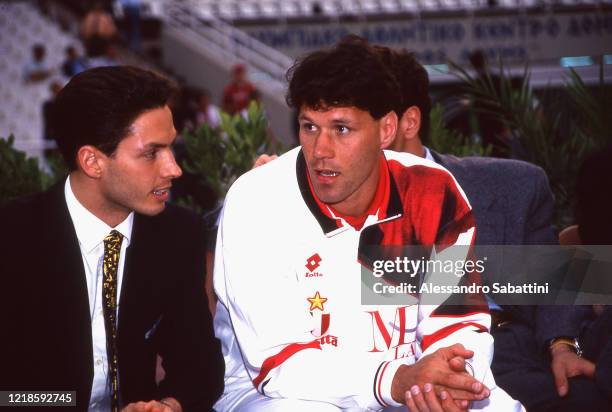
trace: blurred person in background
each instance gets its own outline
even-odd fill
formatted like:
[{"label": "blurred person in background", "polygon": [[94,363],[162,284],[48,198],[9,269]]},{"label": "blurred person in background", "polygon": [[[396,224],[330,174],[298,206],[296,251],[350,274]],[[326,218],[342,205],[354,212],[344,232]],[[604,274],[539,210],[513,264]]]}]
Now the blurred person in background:
[{"label": "blurred person in background", "polygon": [[51,94],[50,98],[43,102],[42,108],[43,122],[43,139],[47,141],[55,141],[51,125],[52,124],[51,120],[56,97],[64,86],[59,80],[53,80],[50,85],[50,90]]},{"label": "blurred person in background", "polygon": [[90,69],[98,67],[111,66],[115,66],[119,64],[116,58],[116,52],[113,45],[109,40],[99,37],[93,37],[87,44],[86,48],[87,56],[81,60],[85,69]]},{"label": "blurred person in background", "polygon": [[43,44],[35,44],[32,48],[32,56],[29,62],[23,67],[23,78],[26,83],[38,83],[47,79],[52,73],[52,71],[49,67],[46,61],[46,50]]},{"label": "blurred person in background", "polygon": [[125,37],[128,45],[133,51],[138,52],[141,50],[141,8],[142,4],[141,0],[119,0],[122,7],[125,20]]},{"label": "blurred person in background", "polygon": [[64,76],[70,78],[86,69],[85,64],[82,57],[78,55],[77,49],[73,46],[68,46],[65,50],[65,59],[62,63],[61,69]]},{"label": "blurred person in background", "polygon": [[117,29],[112,16],[105,8],[103,1],[95,1],[92,8],[90,10],[84,17],[80,27],[80,32],[81,38],[86,47],[90,41],[97,38],[111,42],[115,40],[117,35]]},{"label": "blurred person in background", "polygon": [[195,127],[198,128],[205,124],[214,129],[220,126],[221,120],[219,107],[212,103],[210,99],[210,93],[206,90],[199,90],[196,95]]},{"label": "blurred person in background", "polygon": [[246,67],[242,64],[237,64],[232,69],[232,80],[224,89],[223,93],[222,106],[223,110],[230,114],[235,114],[239,113],[246,108],[251,100],[253,94],[256,90],[256,87],[248,81],[246,74]]}]

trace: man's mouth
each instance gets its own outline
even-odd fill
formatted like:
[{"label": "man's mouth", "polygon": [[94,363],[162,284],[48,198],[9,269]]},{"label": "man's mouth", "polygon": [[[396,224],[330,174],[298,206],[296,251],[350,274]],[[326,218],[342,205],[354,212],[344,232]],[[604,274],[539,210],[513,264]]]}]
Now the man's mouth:
[{"label": "man's mouth", "polygon": [[170,187],[165,187],[163,188],[154,189],[153,191],[153,195],[160,200],[166,201],[169,197],[170,191]]},{"label": "man's mouth", "polygon": [[336,171],[324,169],[320,170],[315,170],[316,174],[323,177],[335,177],[340,175],[340,173]]},{"label": "man's mouth", "polygon": [[157,189],[153,191],[154,194],[158,196],[161,196],[166,194],[169,193],[169,188],[164,188],[166,189]]}]

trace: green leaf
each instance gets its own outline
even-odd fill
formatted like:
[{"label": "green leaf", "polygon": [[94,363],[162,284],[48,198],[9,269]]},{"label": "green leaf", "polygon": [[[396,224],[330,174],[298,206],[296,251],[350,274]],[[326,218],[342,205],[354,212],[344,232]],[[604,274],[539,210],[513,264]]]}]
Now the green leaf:
[{"label": "green leaf", "polygon": [[[220,125],[218,129],[211,129],[208,125],[204,125],[196,130],[192,131],[185,130],[182,135],[185,143],[186,151],[186,158],[182,165],[188,173],[198,176],[198,180],[202,186],[209,185],[220,198],[224,197],[232,183],[241,175],[251,169],[258,156],[269,151],[271,146],[268,131],[267,120],[264,113],[263,107],[255,102],[250,102],[245,118],[241,114],[232,115],[222,112]],[[194,198],[177,199],[185,205],[194,205]]]},{"label": "green leaf", "polygon": [[489,155],[491,151],[491,147],[483,147],[479,142],[475,142],[464,136],[458,131],[448,129],[443,118],[443,109],[440,103],[433,106],[430,115],[430,130],[428,146],[435,151],[446,154],[452,154],[461,157],[473,155]]},{"label": "green leaf", "polygon": [[55,171],[55,175],[50,175],[44,172],[39,166],[38,159],[34,158],[28,158],[25,153],[14,148],[14,136],[12,134],[7,138],[0,137],[0,204],[4,203],[15,198],[39,192],[45,190],[62,176],[64,172],[61,167],[61,163],[58,162],[50,168]]},{"label": "green leaf", "polygon": [[[600,81],[596,87],[587,87],[576,71],[571,70],[561,97],[554,95],[549,91],[537,97],[529,85],[529,67],[525,66],[520,85],[513,88],[512,79],[499,61],[499,93],[493,86],[489,74],[482,79],[471,77],[467,71],[454,63],[450,63],[452,71],[462,84],[462,97],[476,104],[474,108],[478,112],[492,116],[507,126],[510,133],[519,140],[526,153],[523,159],[539,165],[547,173],[556,203],[556,224],[560,229],[573,222],[572,204],[575,176],[587,153],[592,150],[611,143],[612,117],[607,112],[612,105],[611,89],[605,85],[603,78],[603,65],[600,69]],[[569,105],[565,103],[569,99]]]}]

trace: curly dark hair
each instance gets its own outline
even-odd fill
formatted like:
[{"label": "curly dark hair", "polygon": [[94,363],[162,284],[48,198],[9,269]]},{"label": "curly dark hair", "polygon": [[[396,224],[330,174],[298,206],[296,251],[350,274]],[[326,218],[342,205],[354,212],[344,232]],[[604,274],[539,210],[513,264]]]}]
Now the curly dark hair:
[{"label": "curly dark hair", "polygon": [[109,156],[113,154],[121,140],[127,136],[134,121],[141,114],[149,110],[165,106],[175,91],[174,85],[167,79],[151,71],[128,66],[94,68],[83,72],[73,77],[67,85],[60,91],[55,100],[51,114],[51,127],[61,153],[71,171],[77,168],[77,152],[83,145],[92,145]]},{"label": "curly dark hair", "polygon": [[364,39],[355,35],[350,35],[342,39],[334,48],[314,52],[297,61],[287,72],[289,87],[286,99],[289,106],[299,110],[303,107],[322,109],[329,107],[348,107],[353,106],[370,113],[373,118],[379,119],[391,111],[397,110],[401,100],[398,84],[391,72],[383,63],[372,46]]},{"label": "curly dark hair", "polygon": [[425,144],[428,140],[430,125],[430,115],[432,103],[429,94],[429,79],[427,71],[417,60],[414,54],[404,49],[400,50],[394,50],[386,47],[378,46],[374,47],[383,61],[391,71],[399,83],[402,100],[402,102],[397,113],[399,119],[407,108],[414,106],[418,107],[421,113],[421,124],[419,132],[419,137]]}]

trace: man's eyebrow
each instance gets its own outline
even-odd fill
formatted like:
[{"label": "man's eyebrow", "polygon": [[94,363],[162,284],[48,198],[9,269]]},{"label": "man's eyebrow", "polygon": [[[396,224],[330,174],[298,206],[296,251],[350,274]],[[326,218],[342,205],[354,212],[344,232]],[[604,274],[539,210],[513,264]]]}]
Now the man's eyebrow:
[{"label": "man's eyebrow", "polygon": [[337,119],[333,119],[332,122],[332,123],[337,124],[349,124],[353,122],[352,120],[347,118],[341,118],[343,117]]},{"label": "man's eyebrow", "polygon": [[169,143],[164,143],[152,142],[148,143],[143,146],[143,150],[164,148],[173,146],[178,136],[176,134],[172,141],[168,144]]},{"label": "man's eyebrow", "polygon": [[300,114],[298,117],[298,121],[303,121],[301,120],[312,122],[312,120],[307,116],[303,114]]},{"label": "man's eyebrow", "polygon": [[[350,124],[354,121],[353,120],[348,118],[341,117],[336,119],[332,119],[331,122],[334,124]],[[305,121],[312,122],[314,121],[307,116],[305,115],[301,115],[298,117],[298,121]]]},{"label": "man's eyebrow", "polygon": [[152,142],[153,143],[148,143],[143,146],[144,151],[145,150],[150,149],[160,148],[164,148],[170,146],[169,144],[165,144]]}]

